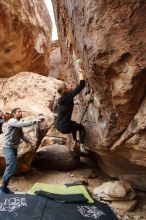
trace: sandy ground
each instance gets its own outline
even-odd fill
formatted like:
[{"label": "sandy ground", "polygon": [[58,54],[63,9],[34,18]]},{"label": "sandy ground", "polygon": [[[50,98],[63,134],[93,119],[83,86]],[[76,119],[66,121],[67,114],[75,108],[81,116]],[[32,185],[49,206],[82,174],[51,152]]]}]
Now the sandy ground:
[{"label": "sandy ground", "polygon": [[[87,184],[89,190],[92,194],[93,189],[102,183],[110,180],[112,179],[106,176],[100,171],[94,168],[92,162],[84,160],[83,158],[83,163],[81,167],[80,168],[73,171],[65,172],[52,171],[48,170],[44,170],[33,168],[26,174],[22,176],[17,177],[13,177],[10,184],[10,188],[15,191],[22,192],[27,192],[36,182],[52,184],[61,184],[77,182]],[[146,193],[141,192],[137,192],[137,198],[138,202],[136,208],[133,212],[124,212],[121,210],[114,210],[120,220],[146,220]]]}]

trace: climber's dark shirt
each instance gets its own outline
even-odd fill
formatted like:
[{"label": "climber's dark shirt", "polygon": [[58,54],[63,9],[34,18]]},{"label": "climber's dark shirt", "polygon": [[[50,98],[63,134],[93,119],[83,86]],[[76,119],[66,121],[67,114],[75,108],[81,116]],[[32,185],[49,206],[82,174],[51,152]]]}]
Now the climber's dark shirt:
[{"label": "climber's dark shirt", "polygon": [[74,104],[73,100],[76,95],[85,87],[85,80],[80,80],[80,84],[73,90],[70,92],[65,93],[63,97],[61,97],[58,101],[59,105],[58,106],[58,113],[56,121],[56,127],[60,132],[65,133],[69,130],[70,126],[71,118],[74,105]]},{"label": "climber's dark shirt", "polygon": [[4,120],[1,116],[0,118],[0,134],[3,133],[2,128],[3,122],[4,124]]}]

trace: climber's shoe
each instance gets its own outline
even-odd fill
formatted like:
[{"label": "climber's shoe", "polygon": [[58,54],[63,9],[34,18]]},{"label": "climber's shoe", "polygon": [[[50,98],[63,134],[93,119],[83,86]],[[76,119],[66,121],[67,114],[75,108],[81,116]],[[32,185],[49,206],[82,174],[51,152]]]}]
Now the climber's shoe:
[{"label": "climber's shoe", "polygon": [[89,153],[85,148],[83,144],[80,144],[80,155],[83,156],[88,156],[89,154]]}]

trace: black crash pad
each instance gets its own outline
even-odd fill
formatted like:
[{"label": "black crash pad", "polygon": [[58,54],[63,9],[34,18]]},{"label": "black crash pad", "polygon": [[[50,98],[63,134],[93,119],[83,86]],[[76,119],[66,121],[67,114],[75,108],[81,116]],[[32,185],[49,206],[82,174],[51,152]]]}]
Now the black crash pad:
[{"label": "black crash pad", "polygon": [[89,203],[85,202],[81,202],[81,196],[79,202],[69,203],[69,200],[67,200],[67,203],[65,202],[66,194],[64,198],[60,197],[63,202],[57,201],[55,200],[59,198],[55,196],[53,200],[53,194],[51,194],[51,199],[39,196],[33,195],[29,195],[21,194],[23,195],[15,194],[3,194],[5,195],[0,195],[0,220],[69,220],[118,220],[117,218],[111,209],[108,205],[100,202]]},{"label": "black crash pad", "polygon": [[27,195],[25,194],[3,194],[5,195],[0,195],[0,220],[30,220],[34,219],[37,220],[41,220],[42,215],[47,199],[43,198],[43,197]]}]

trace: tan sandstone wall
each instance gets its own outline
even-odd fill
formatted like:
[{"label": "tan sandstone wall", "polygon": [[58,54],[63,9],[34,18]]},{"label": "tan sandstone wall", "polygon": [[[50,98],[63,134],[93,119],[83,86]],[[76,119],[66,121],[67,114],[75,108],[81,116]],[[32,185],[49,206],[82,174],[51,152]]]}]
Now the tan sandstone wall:
[{"label": "tan sandstone wall", "polygon": [[44,75],[48,75],[49,65],[49,56],[51,36],[51,21],[47,10],[45,4],[43,0],[35,1],[37,0],[1,0],[0,3],[0,77],[9,77],[18,73],[22,71],[32,71]]},{"label": "tan sandstone wall", "polygon": [[[145,93],[146,79],[146,15],[146,6],[145,1],[141,0],[93,0],[83,1],[85,0],[75,1],[53,0],[53,2],[60,39],[62,60],[67,71],[66,78],[74,79],[76,77],[74,69],[74,58],[80,56],[83,60],[86,78],[89,86],[89,90],[93,89],[94,102],[90,103],[83,121],[86,128],[86,144],[91,150],[96,153],[100,165],[105,172],[112,176],[127,179],[133,183],[139,188],[145,189],[146,169],[146,97]],[[85,105],[86,97],[84,93],[84,101],[81,103]]]},{"label": "tan sandstone wall", "polygon": [[63,68],[61,56],[60,47],[60,43],[57,39],[56,41],[52,41],[51,45],[50,58],[49,72],[49,76],[54,78],[61,79],[63,80],[64,78]]}]

